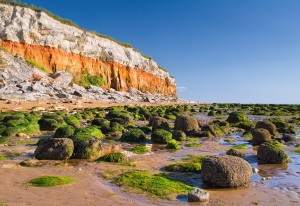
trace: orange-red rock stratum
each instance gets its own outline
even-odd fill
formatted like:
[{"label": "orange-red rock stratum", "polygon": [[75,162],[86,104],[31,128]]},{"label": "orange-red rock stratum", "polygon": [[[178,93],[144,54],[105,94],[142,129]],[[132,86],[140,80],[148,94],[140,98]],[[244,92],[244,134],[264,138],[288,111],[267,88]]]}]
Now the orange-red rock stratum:
[{"label": "orange-red rock stratum", "polygon": [[31,44],[8,41],[0,41],[0,46],[4,48],[9,52],[15,55],[17,54],[27,59],[33,60],[46,69],[50,73],[63,70],[70,72],[74,77],[74,82],[78,82],[82,74],[87,72],[92,75],[98,75],[102,77],[105,83],[102,88],[113,88],[119,91],[124,91],[131,87],[135,88],[143,92],[159,93],[165,95],[176,96],[176,86],[170,83],[169,78],[162,79],[150,73],[114,62],[107,62],[96,59],[83,56],[79,54],[69,53],[63,50],[47,46],[31,45]]}]

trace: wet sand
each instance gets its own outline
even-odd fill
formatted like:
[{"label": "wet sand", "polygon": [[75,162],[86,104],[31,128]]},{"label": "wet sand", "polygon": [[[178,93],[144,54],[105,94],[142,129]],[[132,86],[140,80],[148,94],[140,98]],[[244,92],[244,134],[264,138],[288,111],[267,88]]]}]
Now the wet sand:
[{"label": "wet sand", "polygon": [[[294,163],[290,163],[289,167],[277,165],[260,165],[252,164],[260,169],[259,173],[253,175],[251,185],[245,188],[231,189],[208,189],[210,196],[209,202],[203,203],[187,203],[187,197],[184,195],[178,197],[174,196],[172,201],[156,199],[148,197],[143,194],[138,194],[131,190],[127,190],[114,185],[103,179],[102,174],[107,170],[113,170],[122,168],[131,169],[141,169],[152,170],[157,172],[162,171],[164,166],[172,163],[179,162],[189,154],[199,155],[216,154],[223,154],[230,146],[217,142],[202,142],[203,146],[196,148],[188,148],[184,146],[182,150],[175,152],[171,152],[164,150],[159,150],[159,147],[155,147],[153,152],[143,155],[135,155],[130,158],[136,165],[136,167],[132,167],[112,164],[81,161],[70,164],[65,163],[55,164],[59,161],[43,161],[44,166],[30,168],[17,165],[23,158],[32,155],[33,148],[32,147],[26,149],[26,146],[15,146],[14,149],[20,151],[24,150],[22,155],[11,160],[4,161],[0,161],[0,178],[1,182],[0,193],[0,203],[5,203],[9,205],[209,205],[213,206],[218,205],[299,205],[300,201],[300,170],[299,155],[291,156]],[[39,188],[28,186],[27,181],[41,175],[64,175],[74,177],[79,181],[70,185],[45,188]],[[200,173],[191,175],[190,183],[201,187],[202,183],[200,177]],[[271,180],[262,181],[261,177],[273,176]],[[254,155],[255,153],[251,147],[245,153]],[[9,148],[1,146],[0,151]]]},{"label": "wet sand", "polygon": [[66,108],[70,110],[76,109],[93,108],[100,107],[121,106],[129,105],[134,106],[148,106],[169,105],[176,105],[181,104],[183,103],[175,102],[163,102],[159,103],[155,102],[120,102],[122,103],[104,101],[88,100],[71,100],[73,101],[65,100],[50,100],[28,101],[10,101],[0,100],[0,105],[1,111],[31,111],[33,107],[37,106],[40,107],[47,109],[52,106],[55,106],[62,109],[62,108]]}]

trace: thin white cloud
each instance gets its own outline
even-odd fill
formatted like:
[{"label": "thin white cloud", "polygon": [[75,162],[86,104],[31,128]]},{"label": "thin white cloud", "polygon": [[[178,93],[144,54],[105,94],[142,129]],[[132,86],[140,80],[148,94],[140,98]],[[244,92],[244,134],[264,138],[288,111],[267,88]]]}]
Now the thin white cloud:
[{"label": "thin white cloud", "polygon": [[179,92],[183,92],[188,90],[188,88],[184,86],[179,86],[181,87],[177,87],[177,91]]}]

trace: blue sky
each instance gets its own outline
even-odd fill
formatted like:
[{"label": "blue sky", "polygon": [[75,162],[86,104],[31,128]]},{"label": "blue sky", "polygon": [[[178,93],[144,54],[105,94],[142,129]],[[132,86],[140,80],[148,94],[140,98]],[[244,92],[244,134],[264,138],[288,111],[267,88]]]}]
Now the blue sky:
[{"label": "blue sky", "polygon": [[70,19],[85,29],[92,30],[112,37],[123,42],[128,42],[143,53],[152,57],[172,75],[176,78],[178,89],[178,96],[183,99],[205,102],[273,103],[300,103],[300,0],[294,0],[84,0],[64,0],[60,1],[46,0],[23,0],[22,2],[42,7],[64,18]]}]

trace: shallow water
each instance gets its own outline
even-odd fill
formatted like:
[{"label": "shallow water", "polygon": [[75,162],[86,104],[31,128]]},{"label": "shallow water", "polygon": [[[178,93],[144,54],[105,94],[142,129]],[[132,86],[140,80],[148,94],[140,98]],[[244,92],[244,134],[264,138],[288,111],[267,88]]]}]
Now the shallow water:
[{"label": "shallow water", "polygon": [[[56,199],[58,192],[50,189],[47,194],[47,198],[51,198],[56,205],[67,204],[66,205],[79,203],[78,198],[82,193],[91,205],[108,204],[113,203],[121,205],[196,205],[191,203],[187,203],[187,195],[180,195],[173,197],[174,201],[170,201],[150,198],[142,194],[137,194],[130,190],[125,190],[102,179],[102,173],[106,170],[116,169],[125,167],[107,163],[88,162],[83,160],[70,160],[65,162],[53,161],[45,161],[43,166],[35,168],[26,168],[18,166],[19,162],[32,156],[35,146],[31,145],[19,145],[17,146],[0,147],[0,150],[12,150],[22,152],[20,156],[14,157],[10,160],[0,162],[0,167],[1,179],[10,180],[3,182],[2,191],[0,188],[1,201],[13,203],[12,205],[30,204],[34,205],[47,204],[47,201],[39,197],[45,197],[42,191],[35,188],[31,188],[26,186],[25,182],[31,178],[40,175],[49,174],[53,174],[57,175],[61,174],[78,177],[81,180],[77,187],[67,187],[68,194],[64,197],[60,196],[60,200]],[[284,165],[258,165],[255,148],[242,137],[242,133],[234,133],[220,138],[219,141],[196,141],[203,145],[195,148],[183,146],[187,142],[182,142],[180,151],[175,151],[165,150],[165,145],[147,144],[152,151],[144,155],[132,155],[132,161],[136,163],[136,169],[142,169],[151,170],[157,172],[164,172],[164,167],[170,164],[183,161],[188,154],[201,155],[207,155],[224,154],[231,146],[239,144],[245,144],[249,147],[245,152],[247,161],[255,168],[260,171],[252,176],[251,183],[248,187],[235,189],[208,189],[211,199],[209,202],[201,205],[252,205],[257,202],[261,205],[298,205],[300,202],[300,154],[292,153],[293,145],[285,146],[283,150],[287,151],[291,159],[291,163]],[[183,182],[198,187],[204,187],[200,175],[201,174],[179,173],[170,173],[168,178]],[[134,146],[134,144],[121,143],[124,150],[130,151]],[[232,144],[224,141],[225,137],[230,137],[236,139]],[[15,194],[16,198],[23,197],[17,201],[5,194]],[[39,202],[32,202],[32,198],[36,198]],[[272,177],[266,181],[261,179]],[[300,135],[296,135],[299,139]],[[66,192],[61,190],[62,193]]]}]

